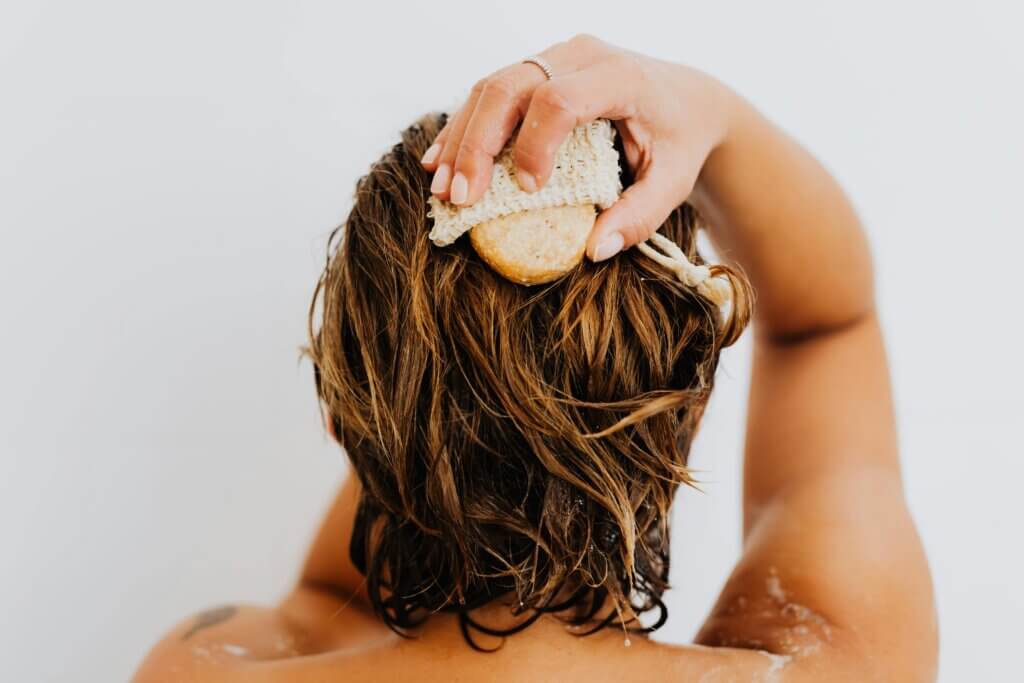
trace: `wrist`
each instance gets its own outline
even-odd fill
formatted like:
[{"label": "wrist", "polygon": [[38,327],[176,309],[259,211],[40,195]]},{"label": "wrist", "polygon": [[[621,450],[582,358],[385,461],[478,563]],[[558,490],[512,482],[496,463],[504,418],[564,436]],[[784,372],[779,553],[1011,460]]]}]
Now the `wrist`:
[{"label": "wrist", "polygon": [[756,115],[756,110],[740,95],[720,81],[705,74],[706,109],[715,121],[714,134],[692,194],[689,200],[706,218],[715,211],[709,205],[717,192],[715,188],[731,180],[730,157],[735,158],[734,151],[749,143],[749,137]]},{"label": "wrist", "polygon": [[684,65],[677,65],[678,73],[678,97],[687,118],[696,118],[703,129],[703,138],[709,154],[722,145],[732,136],[740,118],[743,101],[730,87],[709,74]]}]

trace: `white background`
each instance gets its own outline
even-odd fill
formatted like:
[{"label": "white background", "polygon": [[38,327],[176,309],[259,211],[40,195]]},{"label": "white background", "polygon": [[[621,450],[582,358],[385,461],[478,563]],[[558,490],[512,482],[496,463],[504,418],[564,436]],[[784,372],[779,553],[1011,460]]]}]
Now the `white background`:
[{"label": "white background", "polygon": [[[203,606],[229,601],[271,602],[287,588],[343,469],[343,456],[321,433],[308,363],[299,363],[306,311],[328,231],[344,217],[356,179],[419,113],[452,105],[479,76],[582,30],[641,51],[700,66],[730,83],[808,145],[848,187],[872,237],[897,395],[908,498],[931,558],[942,624],[942,681],[998,681],[1015,677],[1024,602],[1022,544],[1021,254],[1024,223],[1024,52],[1018,3],[639,2],[414,3],[82,2],[4,2],[0,23],[0,679],[12,681],[124,681],[163,629]],[[714,401],[693,459],[707,483],[702,494],[686,493],[677,508],[669,641],[691,638],[739,548],[739,450],[749,346],[745,342],[726,357]]]}]

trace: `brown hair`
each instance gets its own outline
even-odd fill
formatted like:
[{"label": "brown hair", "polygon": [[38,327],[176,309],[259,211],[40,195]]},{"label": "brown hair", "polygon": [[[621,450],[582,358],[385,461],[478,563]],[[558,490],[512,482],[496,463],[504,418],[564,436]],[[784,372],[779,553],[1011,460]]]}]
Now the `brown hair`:
[{"label": "brown hair", "polygon": [[[344,224],[331,235],[327,264],[316,289],[310,313],[310,356],[314,363],[318,395],[362,485],[350,550],[354,563],[366,576],[369,595],[381,619],[402,634],[436,611],[456,612],[471,646],[470,628],[502,635],[520,630],[546,612],[594,631],[622,619],[639,629],[633,616],[658,608],[657,629],[668,615],[660,597],[667,586],[670,505],[678,485],[693,483],[687,467],[688,452],[711,390],[720,351],[739,337],[752,311],[748,280],[726,266],[712,266],[734,289],[730,316],[633,249],[598,265],[587,260],[556,283],[530,289],[504,280],[478,257],[465,239],[442,249],[428,241],[429,177],[418,161],[443,125],[444,116],[430,115],[403,132],[402,139],[357,184],[354,205]],[[525,621],[509,631],[497,632],[473,621],[468,612],[503,595],[512,595]],[[695,212],[683,204],[660,228],[697,263]],[[594,618],[605,607],[615,607],[605,619]]]}]

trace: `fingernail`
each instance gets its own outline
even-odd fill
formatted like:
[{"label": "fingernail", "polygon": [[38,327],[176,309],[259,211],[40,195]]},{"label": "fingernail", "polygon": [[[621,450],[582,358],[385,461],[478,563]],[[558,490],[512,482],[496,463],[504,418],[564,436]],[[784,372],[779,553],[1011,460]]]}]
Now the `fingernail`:
[{"label": "fingernail", "polygon": [[450,201],[455,204],[462,204],[466,201],[468,194],[468,183],[466,178],[461,172],[457,172],[454,177],[451,184]]},{"label": "fingernail", "polygon": [[441,151],[441,146],[435,143],[427,150],[421,159],[421,164],[431,164],[436,161]]},{"label": "fingernail", "polygon": [[436,170],[431,185],[431,192],[435,194],[443,193],[448,187],[450,176],[450,169],[448,164],[441,164]]},{"label": "fingernail", "polygon": [[528,193],[533,193],[537,191],[537,183],[535,178],[531,173],[517,169],[516,173],[516,177],[521,188]]},{"label": "fingernail", "polygon": [[624,239],[621,233],[613,232],[602,238],[595,249],[592,260],[596,262],[602,261],[612,257],[621,251],[624,245]]}]

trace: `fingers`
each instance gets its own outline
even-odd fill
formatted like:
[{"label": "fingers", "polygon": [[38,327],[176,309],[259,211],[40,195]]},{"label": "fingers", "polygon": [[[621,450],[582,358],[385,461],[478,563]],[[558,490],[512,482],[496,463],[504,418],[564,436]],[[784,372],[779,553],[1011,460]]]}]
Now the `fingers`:
[{"label": "fingers", "polygon": [[421,159],[421,163],[425,169],[431,172],[435,171],[438,165],[441,152],[446,141],[449,136],[451,124],[448,121],[436,137],[433,143],[426,151]]},{"label": "fingers", "polygon": [[[440,199],[449,199],[449,191],[452,180],[454,163],[457,151],[456,141],[460,140],[472,114],[480,94],[475,88],[467,101],[454,116],[449,120],[441,134],[438,138],[441,143],[441,148],[439,152],[435,151],[433,147],[427,150],[427,155],[435,155],[434,174],[431,185],[431,192]],[[444,140],[440,139],[445,134]]]},{"label": "fingers", "polygon": [[575,127],[602,117],[621,119],[630,116],[635,105],[636,76],[633,72],[636,68],[635,60],[625,56],[614,56],[603,60],[586,69],[547,81],[534,90],[515,148],[516,175],[522,188],[529,193],[541,189],[550,177],[559,147]]},{"label": "fingers", "polygon": [[435,171],[431,189],[433,195],[460,205],[471,204],[481,197],[489,185],[494,159],[511,136],[522,115],[530,93],[545,78],[541,72],[521,64],[508,67],[482,80],[475,85],[466,103],[449,122],[421,161],[426,169]]},{"label": "fingers", "polygon": [[601,261],[612,257],[621,251],[645,240],[655,232],[673,210],[684,201],[692,186],[692,182],[684,181],[683,195],[680,199],[680,179],[665,169],[653,167],[626,190],[615,204],[601,212],[588,240],[587,255],[594,261]]},{"label": "fingers", "polygon": [[[494,158],[502,149],[523,117],[533,92],[547,80],[543,72],[534,64],[518,64],[504,68],[475,85],[467,102],[448,123],[421,160],[424,168],[435,173],[430,190],[437,197],[461,205],[471,204],[479,199],[490,184]],[[608,45],[590,36],[578,36],[568,41],[556,45],[541,53],[559,76],[572,74],[596,62],[611,51]]]},{"label": "fingers", "polygon": [[480,94],[473,112],[457,146],[451,190],[451,201],[458,205],[472,204],[480,198],[489,186],[493,167],[493,161],[511,136],[522,117],[531,90],[543,79],[543,75],[521,67],[527,65],[517,65],[503,70],[483,81],[479,88]]}]

